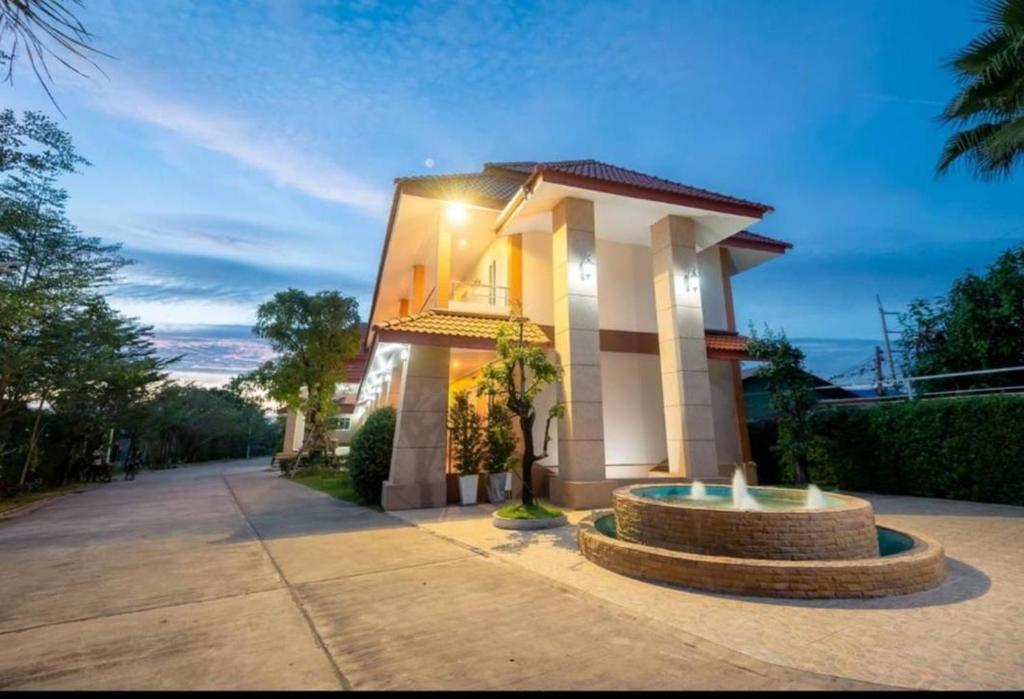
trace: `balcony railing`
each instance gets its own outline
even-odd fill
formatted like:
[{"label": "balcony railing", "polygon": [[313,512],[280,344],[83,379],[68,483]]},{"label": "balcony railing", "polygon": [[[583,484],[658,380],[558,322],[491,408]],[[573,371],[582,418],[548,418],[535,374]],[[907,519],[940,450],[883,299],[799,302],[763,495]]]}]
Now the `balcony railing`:
[{"label": "balcony railing", "polygon": [[449,297],[450,302],[475,306],[487,306],[497,310],[507,309],[509,304],[509,287],[453,281]]}]

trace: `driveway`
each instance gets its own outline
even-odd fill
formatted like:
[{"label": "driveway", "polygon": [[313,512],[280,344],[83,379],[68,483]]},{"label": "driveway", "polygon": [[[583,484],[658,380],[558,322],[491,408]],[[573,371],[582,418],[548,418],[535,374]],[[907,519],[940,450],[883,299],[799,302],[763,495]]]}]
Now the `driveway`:
[{"label": "driveway", "polygon": [[854,689],[872,685],[767,663],[706,641],[672,624],[641,614],[396,517],[349,505],[275,476],[262,461],[216,463],[141,475],[134,483],[117,482],[55,500],[30,513],[0,523],[0,687],[83,689],[246,689],[563,688]]}]

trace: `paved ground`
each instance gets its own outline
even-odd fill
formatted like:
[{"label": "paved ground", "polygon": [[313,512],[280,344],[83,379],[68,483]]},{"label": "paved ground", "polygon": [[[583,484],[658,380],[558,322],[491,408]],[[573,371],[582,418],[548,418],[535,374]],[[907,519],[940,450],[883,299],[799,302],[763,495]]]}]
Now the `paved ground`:
[{"label": "paved ground", "polygon": [[[618,603],[511,562],[509,552],[487,554],[397,518],[348,505],[268,473],[262,464],[235,462],[144,474],[133,483],[118,482],[51,502],[35,511],[0,524],[0,688],[168,689],[325,688],[861,688],[867,684],[765,662],[702,639],[676,622]],[[500,545],[527,552],[537,540],[515,539]],[[576,556],[572,567],[590,566]]]},{"label": "paved ground", "polygon": [[[599,598],[642,617],[651,618],[769,663],[897,686],[939,689],[1024,689],[1024,508],[919,498],[870,496],[880,523],[929,533],[943,544],[949,558],[949,574],[941,588],[914,595],[877,600],[794,601],[706,594],[635,581],[609,572],[583,559],[576,550],[574,528],[534,533],[503,532],[490,525],[490,506],[413,511],[402,514],[408,521],[503,560]],[[571,513],[573,523],[587,513]]]}]

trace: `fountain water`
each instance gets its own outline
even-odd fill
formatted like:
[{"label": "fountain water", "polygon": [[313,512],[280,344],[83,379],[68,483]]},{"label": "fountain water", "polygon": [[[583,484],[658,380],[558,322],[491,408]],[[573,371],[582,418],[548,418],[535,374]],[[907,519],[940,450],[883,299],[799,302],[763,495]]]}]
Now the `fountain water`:
[{"label": "fountain water", "polygon": [[734,473],[732,480],[732,498],[734,508],[740,509],[757,510],[761,509],[760,504],[753,498],[749,492],[746,479],[744,474],[742,468],[737,468]]},{"label": "fountain water", "polygon": [[707,493],[705,484],[702,481],[694,480],[691,486],[691,498],[698,500],[702,500],[707,499]]},{"label": "fountain water", "polygon": [[828,507],[828,503],[824,495],[819,487],[813,484],[810,484],[807,489],[807,494],[805,503],[805,507],[809,509],[820,509]]}]

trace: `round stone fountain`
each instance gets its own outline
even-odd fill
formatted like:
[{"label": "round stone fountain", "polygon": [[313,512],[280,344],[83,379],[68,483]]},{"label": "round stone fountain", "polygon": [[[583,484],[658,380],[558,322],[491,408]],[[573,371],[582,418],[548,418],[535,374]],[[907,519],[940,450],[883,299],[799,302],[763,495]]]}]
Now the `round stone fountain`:
[{"label": "round stone fountain", "polygon": [[872,597],[905,594],[935,587],[945,576],[944,550],[938,543],[922,535],[876,526],[871,504],[862,499],[821,491],[812,485],[808,490],[748,487],[738,470],[731,486],[692,484],[624,486],[613,493],[613,510],[595,513],[582,522],[578,534],[580,549],[587,558],[611,570],[634,577],[719,592],[767,596],[807,598]]}]

